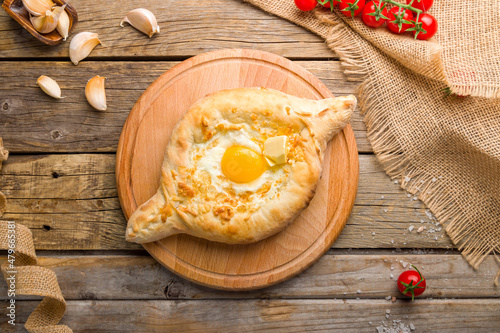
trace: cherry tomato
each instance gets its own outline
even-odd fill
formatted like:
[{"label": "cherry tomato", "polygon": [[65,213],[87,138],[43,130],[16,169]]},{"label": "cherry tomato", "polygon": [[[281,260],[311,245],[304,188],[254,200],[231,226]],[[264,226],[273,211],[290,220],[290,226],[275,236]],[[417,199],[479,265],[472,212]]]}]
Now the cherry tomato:
[{"label": "cherry tomato", "polygon": [[[385,23],[386,19],[382,17],[377,17],[373,15],[368,15],[374,13],[378,10],[378,13],[388,18],[388,12],[385,7],[385,3],[380,4],[380,1],[371,1],[365,5],[362,14],[362,19],[365,24],[370,27],[375,28],[379,27]],[[377,9],[383,7],[384,8],[380,10]]]},{"label": "cherry tomato", "polygon": [[365,0],[341,0],[339,7],[343,14],[348,17],[352,17],[353,16],[350,9],[349,10],[350,6],[354,12],[354,16],[355,16],[359,15],[362,11],[365,5]]},{"label": "cherry tomato", "polygon": [[[327,8],[331,8],[330,1],[326,2],[323,6]],[[333,7],[337,6],[339,3],[338,1],[334,0],[333,1]]]},{"label": "cherry tomato", "polygon": [[[426,31],[425,33],[421,32],[418,33],[417,38],[417,39],[422,40],[427,40],[433,37],[436,32],[438,28],[438,25],[436,20],[432,15],[425,13],[419,15],[418,22],[422,22],[422,28]],[[415,36],[415,31],[414,34]]]},{"label": "cherry tomato", "polygon": [[426,287],[426,280],[421,274],[416,267],[412,265],[415,270],[408,270],[401,273],[397,280],[398,288],[402,294],[407,296],[411,296],[413,301],[415,296],[419,296],[425,291]]},{"label": "cherry tomato", "polygon": [[[435,0],[413,0],[411,6],[417,9],[419,9],[425,12],[429,10],[433,4],[433,1]],[[409,4],[412,2],[412,1],[412,0],[406,0],[406,3]]]},{"label": "cherry tomato", "polygon": [[[405,23],[401,22],[401,30],[398,23],[402,19],[397,19],[398,14],[400,8],[396,7],[393,7],[389,12],[388,16],[390,20],[387,20],[387,28],[392,32],[397,34],[405,32],[408,28],[412,27],[412,24]],[[403,20],[412,21],[413,19],[413,15],[411,11],[409,10],[402,9],[401,11],[403,14],[402,18]]]},{"label": "cherry tomato", "polygon": [[296,7],[302,11],[309,11],[315,8],[317,4],[317,0],[294,0]]}]

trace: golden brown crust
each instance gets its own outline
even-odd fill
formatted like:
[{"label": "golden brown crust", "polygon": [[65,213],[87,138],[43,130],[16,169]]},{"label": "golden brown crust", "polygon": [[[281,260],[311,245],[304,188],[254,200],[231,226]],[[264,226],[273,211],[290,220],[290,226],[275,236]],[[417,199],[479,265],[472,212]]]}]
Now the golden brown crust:
[{"label": "golden brown crust", "polygon": [[[305,208],[313,196],[321,173],[323,156],[327,142],[348,123],[356,102],[355,96],[349,96],[315,101],[299,98],[270,89],[256,88],[242,88],[217,92],[198,101],[189,109],[173,131],[167,148],[163,165],[161,183],[156,195],[138,209],[129,219],[126,236],[127,240],[139,243],[151,242],[178,233],[186,233],[210,240],[233,244],[251,243],[267,237],[281,230]],[[228,133],[237,132],[244,128],[257,133],[256,144],[261,144],[266,138],[279,135],[287,135],[287,163],[276,167],[270,180],[265,182],[255,191],[236,192],[232,187],[222,188],[198,167],[197,146],[202,145],[207,149],[219,145],[218,140]]]}]

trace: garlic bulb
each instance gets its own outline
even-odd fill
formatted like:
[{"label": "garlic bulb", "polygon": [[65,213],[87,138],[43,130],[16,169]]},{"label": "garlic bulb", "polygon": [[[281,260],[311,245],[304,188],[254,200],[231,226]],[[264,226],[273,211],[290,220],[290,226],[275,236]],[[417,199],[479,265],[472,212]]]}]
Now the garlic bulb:
[{"label": "garlic bulb", "polygon": [[36,16],[40,16],[44,15],[47,11],[52,9],[55,5],[52,1],[53,0],[22,0],[22,2],[27,11],[32,15]]},{"label": "garlic bulb", "polygon": [[44,92],[50,96],[54,98],[61,99],[61,90],[59,86],[56,81],[44,75],[42,75],[37,79],[37,83]]},{"label": "garlic bulb", "polygon": [[91,106],[100,111],[104,111],[107,109],[106,102],[105,88],[104,85],[105,81],[105,77],[101,77],[97,75],[89,80],[86,86],[85,91],[85,95],[88,102]]},{"label": "garlic bulb", "polygon": [[156,18],[152,12],[146,9],[142,8],[138,8],[133,10],[128,13],[124,19],[120,22],[120,26],[123,27],[123,23],[126,22],[133,26],[133,27],[151,37],[156,33],[160,33],[160,27],[158,26]]},{"label": "garlic bulb", "polygon": [[56,28],[58,32],[63,38],[65,42],[69,34],[70,23],[69,16],[65,10],[64,10],[59,17],[59,19],[57,22],[57,26]]},{"label": "garlic bulb", "polygon": [[80,61],[87,57],[94,48],[96,46],[101,43],[98,37],[98,33],[86,32],[81,32],[73,37],[70,43],[69,52],[70,58],[74,65],[77,65],[79,61]]},{"label": "garlic bulb", "polygon": [[57,6],[52,10],[47,10],[45,15],[41,16],[30,16],[30,20],[36,30],[41,33],[49,33],[56,29],[58,22],[60,16],[62,12],[65,12],[64,9],[66,5],[61,6],[63,7]]}]

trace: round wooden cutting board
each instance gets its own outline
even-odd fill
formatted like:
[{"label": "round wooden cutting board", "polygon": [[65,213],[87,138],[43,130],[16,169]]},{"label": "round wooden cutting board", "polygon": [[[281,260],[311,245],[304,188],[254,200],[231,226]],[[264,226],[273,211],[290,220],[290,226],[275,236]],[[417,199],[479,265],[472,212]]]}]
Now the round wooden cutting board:
[{"label": "round wooden cutting board", "polygon": [[[191,281],[214,288],[230,290],[244,290],[262,288],[281,282],[303,271],[327,251],[343,229],[353,206],[357,190],[359,169],[357,149],[352,129],[349,125],[329,143],[325,156],[323,173],[315,195],[307,209],[283,231],[259,242],[247,245],[230,245],[209,241],[186,235],[178,235],[143,245],[146,250],[159,262],[173,272]],[[127,220],[137,207],[154,195],[159,185],[161,167],[166,146],[173,128],[191,104],[208,94],[223,89],[242,87],[264,87],[276,89],[289,94],[312,99],[328,98],[333,96],[320,81],[305,69],[282,57],[265,52],[253,50],[222,50],[199,55],[184,61],[161,75],[143,94],[136,103],[129,115],[120,138],[117,155],[116,173],[119,198]]]}]

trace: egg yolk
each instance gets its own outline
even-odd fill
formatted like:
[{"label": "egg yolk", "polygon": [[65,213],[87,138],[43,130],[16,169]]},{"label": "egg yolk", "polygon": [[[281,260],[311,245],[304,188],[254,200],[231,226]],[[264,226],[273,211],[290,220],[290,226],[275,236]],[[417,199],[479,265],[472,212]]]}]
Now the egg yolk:
[{"label": "egg yolk", "polygon": [[248,148],[240,146],[232,146],[225,151],[221,161],[221,168],[224,175],[232,181],[238,183],[245,183],[253,181],[262,175],[266,168],[266,163],[262,155]]}]

